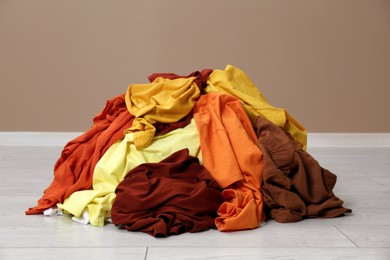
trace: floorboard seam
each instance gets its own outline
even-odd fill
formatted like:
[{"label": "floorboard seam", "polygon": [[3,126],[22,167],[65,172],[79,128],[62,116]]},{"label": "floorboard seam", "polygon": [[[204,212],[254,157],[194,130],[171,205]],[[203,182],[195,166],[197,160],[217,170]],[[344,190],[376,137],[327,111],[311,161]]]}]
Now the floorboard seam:
[{"label": "floorboard seam", "polygon": [[148,252],[149,247],[146,247],[146,250],[144,260],[147,260]]},{"label": "floorboard seam", "polygon": [[361,248],[351,239],[343,232],[335,225],[332,226],[335,228],[344,236],[352,243],[358,248]]}]

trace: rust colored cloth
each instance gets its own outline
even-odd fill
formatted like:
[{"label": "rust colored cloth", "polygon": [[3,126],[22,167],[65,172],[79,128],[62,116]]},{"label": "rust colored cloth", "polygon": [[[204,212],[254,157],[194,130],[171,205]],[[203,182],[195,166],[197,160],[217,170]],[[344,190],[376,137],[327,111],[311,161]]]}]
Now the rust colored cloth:
[{"label": "rust colored cloth", "polygon": [[128,111],[125,102],[124,93],[107,101],[105,106],[102,110],[93,120],[93,126],[87,131],[80,136],[69,142],[65,146],[61,154],[54,167],[54,178],[49,187],[45,190],[43,195],[39,200],[37,206],[30,208],[25,212],[27,215],[34,214],[40,214],[45,210],[62,202],[74,192],[80,190],[90,189],[92,184],[93,171],[96,164],[110,146],[118,140],[123,138],[123,132],[132,125],[133,117]]},{"label": "rust colored cloth", "polygon": [[[39,200],[37,206],[30,208],[26,211],[26,215],[35,214],[40,214],[45,210],[56,205],[57,203],[61,203],[74,192],[80,190],[86,190],[91,188],[94,169],[96,164],[112,144],[124,137],[123,132],[131,126],[134,118],[128,111],[125,102],[125,93],[118,96],[107,101],[106,105],[98,115],[93,120],[94,124],[91,129],[66,144],[61,154],[54,167],[54,177],[49,187],[45,190],[43,195]],[[164,134],[176,129],[184,127],[189,124],[192,117],[192,112],[179,121],[171,124],[166,124],[158,122],[155,124],[156,130],[156,135]]]},{"label": "rust colored cloth", "polygon": [[208,77],[213,71],[212,69],[205,69],[201,71],[195,71],[190,74],[187,76],[182,76],[172,73],[155,73],[151,74],[148,78],[149,81],[152,82],[157,78],[160,77],[170,79],[184,78],[195,77],[195,81],[194,81],[199,88],[203,88],[206,87],[207,83]]},{"label": "rust colored cloth", "polygon": [[296,222],[306,218],[319,217],[328,218],[340,216],[352,210],[342,207],[343,201],[336,197],[332,191],[336,183],[337,176],[328,170],[321,167],[318,162],[308,153],[302,150],[302,144],[294,140],[292,136],[266,119],[258,116],[255,126],[258,138],[258,144],[263,152],[264,167],[262,192],[263,196],[265,210],[270,217],[275,221],[284,223],[289,222]]},{"label": "rust colored cloth", "polygon": [[223,190],[224,201],[218,210],[219,217],[216,220],[216,226],[221,231],[226,231],[248,229],[252,229],[258,227],[262,219],[264,219],[262,198],[260,193],[263,168],[262,153],[257,144],[257,138],[251,122],[244,109],[240,100],[233,96],[217,92],[213,92],[200,97],[194,108],[194,116],[199,133],[201,146],[203,165],[207,168]]},{"label": "rust colored cloth", "polygon": [[208,171],[201,165],[196,157],[189,156],[188,148],[176,152],[159,163],[147,163],[139,165],[128,173],[123,181],[117,186],[116,191],[117,195],[111,210],[111,216],[113,224],[121,226],[130,231],[138,231],[145,232],[155,237],[163,237],[180,234],[186,232],[200,232],[214,227],[214,221],[218,207],[223,201],[221,193],[218,189],[218,185],[212,178]]}]

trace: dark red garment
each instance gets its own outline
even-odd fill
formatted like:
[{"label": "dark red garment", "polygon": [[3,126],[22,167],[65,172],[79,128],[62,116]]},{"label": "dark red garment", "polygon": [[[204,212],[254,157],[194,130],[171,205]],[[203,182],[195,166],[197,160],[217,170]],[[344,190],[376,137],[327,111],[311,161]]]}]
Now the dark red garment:
[{"label": "dark red garment", "polygon": [[75,191],[90,189],[92,185],[93,172],[96,164],[111,145],[124,137],[123,132],[132,125],[133,117],[128,111],[125,104],[124,93],[107,101],[106,105],[98,115],[93,120],[93,126],[87,131],[80,136],[69,142],[65,146],[61,154],[54,167],[54,178],[49,187],[45,190],[43,195],[39,200],[37,206],[28,209],[25,213],[29,215],[32,214],[39,214],[58,203],[61,203]]},{"label": "dark red garment", "polygon": [[352,210],[342,207],[343,201],[336,197],[333,192],[337,177],[330,171],[321,167],[318,162],[308,153],[302,150],[302,145],[293,139],[291,135],[285,132],[271,122],[258,116],[255,126],[258,138],[258,144],[263,152],[263,157],[264,167],[262,192],[265,205],[265,210],[271,218],[278,222],[294,222],[302,220],[303,218],[320,217],[328,218],[340,216],[350,212]]},{"label": "dark red garment", "polygon": [[179,121],[171,123],[167,123],[157,122],[153,124],[156,129],[156,131],[155,135],[162,135],[179,128],[183,128],[188,125],[193,117],[193,111],[191,111],[191,112],[181,119]]},{"label": "dark red garment", "polygon": [[193,72],[187,76],[182,76],[172,73],[155,73],[151,74],[148,78],[150,82],[152,82],[158,77],[167,78],[165,79],[170,79],[185,78],[194,77],[196,78],[194,82],[195,82],[200,89],[204,88],[207,84],[207,82],[208,76],[214,71],[211,69],[205,69],[201,71],[197,71]]},{"label": "dark red garment", "polygon": [[222,204],[223,200],[221,193],[215,180],[213,180],[209,172],[201,165],[196,157],[189,156],[189,149],[183,149],[173,154],[159,163],[148,163],[139,165],[128,173],[123,181],[117,186],[116,191],[117,196],[113,204],[111,211],[112,222],[116,225],[122,226],[130,231],[138,231],[145,232],[156,237],[163,237],[180,234],[186,232],[197,232],[206,230],[214,227],[214,221],[216,216],[218,207]]}]

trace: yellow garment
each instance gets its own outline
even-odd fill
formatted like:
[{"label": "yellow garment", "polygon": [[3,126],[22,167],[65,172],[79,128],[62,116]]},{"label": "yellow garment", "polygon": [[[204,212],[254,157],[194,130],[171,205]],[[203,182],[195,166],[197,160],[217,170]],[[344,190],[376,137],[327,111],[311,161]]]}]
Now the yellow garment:
[{"label": "yellow garment", "polygon": [[227,65],[224,71],[222,70],[215,70],[210,74],[207,82],[207,86],[204,91],[207,93],[216,92],[221,92],[230,94],[242,100],[245,109],[253,124],[254,124],[257,116],[262,116],[287,131],[298,141],[303,145],[303,149],[306,149],[307,139],[306,129],[284,109],[273,107],[265,98],[256,86],[251,81],[243,71],[231,65]]},{"label": "yellow garment", "polygon": [[146,84],[133,84],[129,86],[125,96],[126,105],[130,113],[135,116],[132,127],[126,130],[125,133],[134,132],[134,142],[137,148],[143,148],[149,145],[155,133],[155,127],[152,125],[157,122],[168,123],[177,122],[189,113],[192,109],[197,99],[200,95],[200,90],[194,81],[196,77],[172,79],[166,79],[158,76],[152,83]]},{"label": "yellow garment", "polygon": [[201,163],[200,143],[199,134],[194,119],[192,119],[190,124],[183,128],[179,128],[163,135],[155,136],[149,146],[141,150],[137,150],[134,143],[134,133],[127,134],[122,140],[118,141],[112,145],[98,162],[95,168],[93,178],[93,190],[84,190],[75,192],[61,204],[57,204],[58,208],[62,209],[78,218],[82,215],[84,210],[88,211],[90,219],[90,224],[94,226],[103,226],[105,218],[110,216],[111,208],[116,195],[115,190],[117,186],[124,178],[129,171],[140,164],[145,163],[152,163],[159,162],[175,152],[188,147],[190,155],[198,157]]}]

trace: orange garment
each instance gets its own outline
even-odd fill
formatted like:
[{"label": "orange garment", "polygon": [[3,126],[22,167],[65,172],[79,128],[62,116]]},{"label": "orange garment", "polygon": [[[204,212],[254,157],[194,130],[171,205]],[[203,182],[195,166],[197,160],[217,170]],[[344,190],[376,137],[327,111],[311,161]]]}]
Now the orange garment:
[{"label": "orange garment", "polygon": [[39,214],[58,203],[61,203],[74,192],[80,190],[90,189],[92,184],[93,171],[97,162],[111,145],[124,137],[123,132],[132,125],[133,117],[127,110],[124,93],[107,101],[106,105],[100,113],[93,119],[94,125],[87,132],[67,143],[62,152],[54,167],[54,178],[49,187],[45,190],[43,195],[39,200],[37,206],[28,209],[25,213],[29,215],[32,214]]},{"label": "orange garment", "polygon": [[201,96],[195,105],[194,110],[194,116],[199,133],[202,153],[203,163],[223,190],[224,201],[218,210],[219,217],[216,218],[216,226],[221,231],[252,229],[259,226],[260,221],[264,219],[263,208],[263,202],[260,190],[263,171],[263,156],[261,151],[257,145],[257,138],[253,128],[252,124],[243,107],[240,100],[230,95],[216,92]]}]

